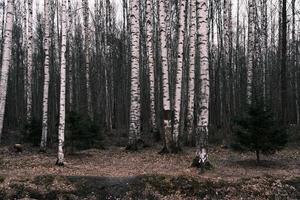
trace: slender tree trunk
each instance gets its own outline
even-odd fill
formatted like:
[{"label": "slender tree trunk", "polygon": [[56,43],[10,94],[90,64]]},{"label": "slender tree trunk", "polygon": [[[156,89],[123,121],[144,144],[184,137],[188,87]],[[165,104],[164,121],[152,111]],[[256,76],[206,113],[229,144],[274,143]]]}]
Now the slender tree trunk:
[{"label": "slender tree trunk", "polygon": [[149,69],[150,89],[150,101],[151,121],[151,128],[153,132],[157,132],[158,131],[157,126],[157,122],[155,108],[155,83],[154,64],[153,44],[153,0],[147,0],[146,17],[147,17],[146,21],[147,25],[147,47],[148,65]]},{"label": "slender tree trunk", "polygon": [[166,40],[167,38],[166,13],[165,8],[165,1],[163,0],[159,0],[159,19],[160,35],[161,59],[162,67],[162,71],[163,103],[163,127],[164,143],[164,147],[161,153],[167,153],[171,152],[172,142],[172,130],[171,123],[172,113],[170,105],[170,98],[169,77],[169,70],[168,49]]},{"label": "slender tree trunk", "polygon": [[33,13],[32,8],[33,0],[28,0],[28,21],[27,48],[27,53],[28,51],[27,58],[27,72],[26,87],[27,107],[27,122],[30,122],[32,118],[32,71],[33,51],[33,33],[32,35],[33,25],[32,21],[33,19]]},{"label": "slender tree trunk", "polygon": [[28,20],[27,16],[28,8],[28,3],[30,3],[26,0],[24,0],[23,16],[22,29],[22,50],[23,54],[22,59],[24,69],[23,74],[24,72],[24,87],[25,95],[24,93],[26,108],[26,119],[28,124],[29,120],[28,122],[29,113],[27,112],[28,106],[28,102],[27,104],[28,99],[27,92],[28,88],[27,84],[28,74],[28,60],[27,62],[28,56],[28,46],[27,41],[28,43],[27,26]]},{"label": "slender tree trunk", "polygon": [[248,48],[247,67],[247,103],[250,105],[252,102],[253,96],[252,92],[253,74],[253,66],[254,48],[254,5],[253,0],[249,0],[248,3],[249,12],[248,23]]},{"label": "slender tree trunk", "polygon": [[140,91],[140,74],[139,61],[140,61],[139,57],[140,53],[139,54],[140,43],[139,8],[139,0],[130,0],[131,10],[131,65],[131,98],[130,113],[129,136],[129,140],[127,148],[129,150],[137,150],[137,140],[140,135],[141,120],[141,116]]},{"label": "slender tree trunk", "polygon": [[66,112],[65,111],[66,107],[65,102],[66,104],[66,53],[67,33],[67,4],[66,0],[62,0],[62,31],[61,52],[61,59],[60,80],[60,99],[59,114],[59,118],[58,139],[58,150],[57,165],[61,166],[64,165],[64,149],[65,129],[65,116]]},{"label": "slender tree trunk", "polygon": [[294,70],[294,88],[295,96],[296,114],[296,122],[298,126],[300,123],[300,118],[299,101],[299,93],[298,89],[299,89],[298,77],[297,58],[297,49],[296,34],[296,30],[295,9],[295,4],[296,0],[292,0],[292,62]]},{"label": "slender tree trunk", "polygon": [[197,119],[196,137],[197,148],[196,153],[195,166],[199,167],[203,170],[209,166],[207,146],[208,141],[208,133],[209,111],[209,65],[208,56],[209,58],[208,49],[208,9],[207,0],[198,0],[198,7],[197,11],[198,23],[198,47],[200,55],[200,77],[201,83],[200,87],[199,96]]},{"label": "slender tree trunk", "polygon": [[222,94],[222,110],[223,116],[222,114],[223,128],[223,140],[222,142],[224,147],[227,147],[229,142],[228,139],[230,131],[229,123],[230,113],[230,97],[229,99],[230,94],[229,94],[231,89],[229,86],[230,76],[229,78],[230,64],[230,31],[229,26],[230,28],[230,16],[229,18],[230,10],[230,4],[229,0],[224,0],[223,19],[223,27],[224,39],[222,53],[223,60],[222,75],[223,81],[222,79],[223,85],[223,87],[221,92]]},{"label": "slender tree trunk", "polygon": [[8,79],[9,71],[9,67],[11,63],[12,45],[12,34],[14,15],[13,16],[14,8],[14,0],[7,0],[6,21],[3,51],[2,66],[1,70],[0,91],[0,142],[2,141],[1,140],[3,128],[4,117],[5,109],[7,94]]},{"label": "slender tree trunk", "polygon": [[89,24],[89,5],[88,0],[82,0],[84,25],[84,39],[85,59],[86,77],[86,81],[87,99],[87,107],[89,116],[92,117],[92,102],[91,89],[90,70],[90,43]]},{"label": "slender tree trunk", "polygon": [[266,105],[267,91],[267,78],[268,60],[268,17],[267,0],[263,0],[262,3],[262,25],[262,43],[263,41],[262,50],[262,56],[263,74],[263,99],[264,105]]},{"label": "slender tree trunk", "polygon": [[194,114],[195,94],[195,65],[196,45],[196,0],[191,0],[190,3],[191,20],[190,25],[190,32],[189,43],[190,47],[189,56],[189,68],[188,89],[188,102],[187,121],[187,139],[189,144],[191,145],[193,141],[194,121]]},{"label": "slender tree trunk", "polygon": [[281,65],[281,100],[282,112],[281,119],[283,124],[286,125],[287,121],[288,121],[287,116],[287,71],[286,59],[287,55],[287,7],[287,2],[288,1],[284,0],[282,2],[282,38]]},{"label": "slender tree trunk", "polygon": [[183,70],[184,58],[183,60],[184,52],[184,47],[185,27],[185,20],[186,4],[186,0],[180,0],[179,26],[178,46],[177,53],[177,61],[176,82],[175,95],[174,116],[174,121],[173,134],[174,150],[177,151],[179,150],[179,137],[180,127],[179,129],[180,123],[181,106],[182,96],[182,86]]},{"label": "slender tree trunk", "polygon": [[72,66],[73,62],[71,61],[72,57],[72,54],[74,50],[73,47],[73,18],[72,11],[71,0],[68,0],[68,12],[69,16],[68,17],[69,21],[68,28],[68,32],[69,50],[69,70],[69,75],[68,79],[69,83],[69,110],[72,111],[73,109],[73,64]]},{"label": "slender tree trunk", "polygon": [[49,86],[50,76],[49,67],[50,59],[49,54],[50,40],[50,36],[49,9],[50,7],[49,0],[44,0],[44,16],[45,26],[44,47],[45,56],[44,65],[44,74],[43,103],[43,107],[42,128],[42,135],[40,147],[42,151],[46,150],[48,134],[48,114],[49,94]]}]

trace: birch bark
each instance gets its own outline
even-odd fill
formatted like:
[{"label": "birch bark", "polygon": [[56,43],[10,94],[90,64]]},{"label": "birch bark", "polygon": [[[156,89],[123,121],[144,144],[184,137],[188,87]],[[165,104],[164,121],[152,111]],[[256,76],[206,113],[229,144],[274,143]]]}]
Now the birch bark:
[{"label": "birch bark", "polygon": [[40,147],[42,151],[46,151],[48,132],[48,115],[49,85],[50,78],[49,71],[49,65],[50,59],[49,55],[50,39],[50,28],[49,15],[49,11],[50,5],[49,0],[44,0],[44,8],[45,28],[44,51],[45,52],[44,69],[44,76],[43,97],[43,106],[42,127],[42,135]]},{"label": "birch bark", "polygon": [[155,83],[154,64],[153,44],[153,4],[152,0],[147,0],[146,5],[147,3],[146,13],[147,33],[146,31],[147,37],[147,46],[148,66],[149,70],[150,90],[150,100],[151,118],[151,122],[152,130],[153,132],[157,132],[157,126],[155,108]]},{"label": "birch bark", "polygon": [[66,53],[67,33],[67,4],[66,0],[62,0],[62,31],[61,52],[61,58],[60,79],[60,93],[59,114],[59,118],[58,139],[58,152],[57,165],[61,166],[64,165],[64,146],[65,128],[65,124],[66,104],[65,106],[66,100]]},{"label": "birch bark", "polygon": [[253,73],[253,66],[254,48],[254,4],[253,0],[249,0],[248,3],[249,10],[248,25],[248,45],[247,68],[247,103],[250,105],[252,102],[252,91]]},{"label": "birch bark", "polygon": [[141,115],[140,111],[141,107],[140,102],[140,76],[139,59],[140,51],[139,53],[140,43],[140,28],[139,23],[140,25],[139,18],[139,0],[130,0],[131,17],[130,24],[131,30],[131,96],[130,113],[129,136],[129,140],[127,148],[129,150],[137,150],[137,140],[140,134],[140,119]]},{"label": "birch bark", "polygon": [[163,113],[164,111],[163,119],[163,123],[164,143],[164,147],[162,151],[167,153],[170,152],[172,144],[171,120],[172,114],[170,106],[170,99],[169,80],[168,55],[167,38],[166,36],[167,32],[166,19],[165,2],[164,0],[160,0],[159,3],[159,16],[160,38],[161,55],[162,69],[162,74],[163,96]]},{"label": "birch bark", "polygon": [[185,16],[186,4],[186,0],[180,0],[180,4],[179,23],[179,31],[178,42],[177,57],[177,61],[176,82],[175,94],[174,117],[173,138],[174,146],[176,151],[180,148],[179,145],[179,136],[180,116],[181,108],[182,92],[182,88],[183,68],[184,45],[185,27]]},{"label": "birch bark", "polygon": [[203,169],[209,164],[208,159],[207,143],[208,137],[209,110],[209,78],[208,45],[208,7],[207,0],[198,0],[198,7],[197,11],[198,23],[198,47],[200,55],[200,82],[201,80],[199,95],[200,100],[199,101],[198,112],[197,116],[196,141],[197,145],[196,156],[197,166]]},{"label": "birch bark", "polygon": [[191,144],[193,139],[192,136],[193,136],[194,124],[194,113],[195,93],[195,66],[196,44],[196,0],[191,0],[190,3],[191,20],[190,27],[190,34],[189,43],[190,47],[189,56],[189,69],[188,90],[188,102],[187,123],[187,127],[188,143]]},{"label": "birch bark", "polygon": [[1,71],[0,90],[0,143],[3,129],[4,116],[5,110],[8,81],[9,69],[10,63],[11,65],[12,44],[12,34],[14,15],[13,17],[14,5],[14,0],[7,0],[6,21],[4,40],[3,52],[2,65]]},{"label": "birch bark", "polygon": [[90,43],[89,24],[89,5],[88,0],[82,0],[83,13],[84,29],[84,34],[85,58],[86,76],[86,81],[87,99],[87,103],[88,113],[91,118],[92,116],[92,104],[91,89],[90,70]]},{"label": "birch bark", "polygon": [[32,8],[33,4],[33,0],[28,0],[28,25],[27,44],[27,72],[26,87],[27,107],[27,122],[30,122],[32,118],[32,71],[33,51],[33,40],[32,42],[33,36],[32,32],[33,26],[33,22],[32,24],[33,16],[33,12]]}]

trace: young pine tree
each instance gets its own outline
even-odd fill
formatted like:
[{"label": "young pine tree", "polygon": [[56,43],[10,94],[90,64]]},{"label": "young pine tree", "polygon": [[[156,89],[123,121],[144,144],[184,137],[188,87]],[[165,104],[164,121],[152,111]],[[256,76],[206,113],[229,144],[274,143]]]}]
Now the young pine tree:
[{"label": "young pine tree", "polygon": [[258,164],[260,161],[260,155],[261,153],[266,155],[275,153],[277,151],[283,149],[287,142],[288,136],[285,128],[280,126],[280,123],[275,120],[272,114],[269,110],[265,109],[263,105],[259,104],[253,104],[249,109],[247,113],[242,117],[234,121],[233,131],[234,133],[234,141],[232,145],[233,149],[243,151],[251,151],[256,153],[256,157]]}]

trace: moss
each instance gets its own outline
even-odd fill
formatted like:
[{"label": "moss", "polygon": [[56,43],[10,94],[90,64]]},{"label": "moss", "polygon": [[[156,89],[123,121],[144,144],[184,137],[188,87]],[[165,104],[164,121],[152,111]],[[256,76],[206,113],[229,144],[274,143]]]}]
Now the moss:
[{"label": "moss", "polygon": [[55,180],[55,176],[53,175],[46,175],[42,176],[38,176],[34,178],[33,183],[37,185],[43,185],[47,186],[51,185],[54,181]]},{"label": "moss", "polygon": [[160,194],[164,195],[168,195],[174,193],[174,186],[172,185],[170,177],[166,176],[158,175],[146,175],[148,176],[143,176],[141,179],[144,185],[148,185],[159,192]]},{"label": "moss", "polygon": [[12,183],[14,184],[10,184],[10,188],[14,189],[13,190],[13,194],[11,196],[13,197],[10,199],[20,199],[25,197],[26,196],[25,187],[24,183]]},{"label": "moss", "polygon": [[177,192],[186,196],[193,197],[195,196],[199,198],[203,198],[208,195],[217,198],[223,197],[227,194],[220,193],[217,197],[215,191],[220,188],[224,187],[224,186],[229,184],[224,182],[201,181],[194,179],[196,178],[183,176],[174,177],[170,176],[154,175],[149,175],[147,176],[143,176],[142,179],[143,184],[144,184],[151,187],[162,195],[169,195],[173,194]]}]

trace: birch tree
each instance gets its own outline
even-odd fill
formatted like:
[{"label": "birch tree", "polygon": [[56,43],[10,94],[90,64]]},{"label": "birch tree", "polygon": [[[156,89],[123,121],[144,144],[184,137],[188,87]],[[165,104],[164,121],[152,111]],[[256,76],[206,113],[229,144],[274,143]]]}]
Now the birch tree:
[{"label": "birch tree", "polygon": [[163,101],[163,125],[164,143],[164,147],[161,153],[167,153],[171,152],[172,145],[171,118],[172,114],[170,106],[170,99],[169,80],[168,51],[166,39],[167,39],[166,34],[167,34],[166,21],[165,1],[164,0],[160,0],[159,3],[159,16],[160,38],[161,59],[162,65],[162,71]]},{"label": "birch tree", "polygon": [[25,83],[24,86],[25,92],[26,112],[27,124],[28,122],[29,115],[28,110],[28,103],[27,105],[28,100],[27,93],[28,89],[27,82],[28,76],[27,78],[28,72],[27,74],[28,68],[28,61],[27,63],[28,55],[28,47],[27,40],[28,42],[27,29],[27,25],[28,19],[27,21],[28,3],[30,3],[26,0],[24,0],[23,9],[23,15],[22,32],[22,48],[23,56],[22,58],[24,70],[24,79]]},{"label": "birch tree", "polygon": [[50,59],[49,55],[50,39],[50,34],[49,9],[50,7],[49,0],[44,0],[44,16],[45,26],[44,47],[45,56],[44,61],[44,73],[43,94],[43,108],[42,125],[42,129],[41,146],[40,144],[41,151],[46,151],[48,132],[48,115],[49,85],[50,78],[49,69],[49,65]]},{"label": "birch tree", "polygon": [[173,135],[173,139],[175,150],[176,152],[179,148],[179,136],[180,116],[181,107],[182,93],[182,86],[183,66],[184,47],[185,21],[186,0],[179,0],[180,4],[179,23],[179,30],[177,56],[177,62],[176,81],[175,98],[174,115],[175,113],[174,120]]},{"label": "birch tree", "polygon": [[262,38],[261,38],[263,43],[262,48],[262,56],[263,74],[263,99],[265,106],[266,104],[267,87],[266,84],[268,63],[268,13],[267,4],[267,0],[263,0],[262,3],[261,9],[262,17]]},{"label": "birch tree", "polygon": [[190,47],[189,54],[189,68],[188,89],[188,102],[187,121],[187,129],[188,143],[190,144],[192,143],[192,139],[194,127],[194,118],[195,88],[195,64],[196,44],[196,0],[191,0],[190,3],[190,10],[191,14],[190,16],[191,20],[190,25],[190,32],[189,43]]},{"label": "birch tree", "polygon": [[72,60],[73,51],[74,51],[72,47],[73,43],[73,20],[72,9],[71,0],[68,0],[68,35],[68,39],[69,57],[68,55],[69,63],[68,69],[69,73],[68,79],[69,93],[69,110],[72,111],[73,107],[73,68],[71,58]]},{"label": "birch tree", "polygon": [[60,93],[59,114],[59,118],[58,139],[58,155],[57,162],[56,164],[60,166],[64,165],[64,139],[65,135],[66,105],[66,55],[67,35],[67,2],[68,1],[64,0],[62,2],[62,30],[61,51],[61,56],[60,77]]},{"label": "birch tree", "polygon": [[4,40],[3,52],[2,65],[1,71],[0,90],[0,141],[2,140],[1,139],[3,128],[4,117],[6,101],[7,93],[8,79],[9,71],[9,67],[11,63],[12,43],[12,35],[13,23],[14,15],[13,17],[14,7],[14,0],[7,0],[6,21]]},{"label": "birch tree", "polygon": [[130,0],[131,14],[130,23],[131,33],[131,100],[130,104],[129,135],[129,139],[127,149],[130,150],[137,150],[137,141],[140,136],[140,126],[141,128],[140,122],[141,110],[140,112],[141,107],[140,100],[140,75],[139,58],[140,54],[139,50],[140,46],[140,37],[139,14],[139,0]]},{"label": "birch tree", "polygon": [[203,169],[209,165],[207,148],[209,115],[209,66],[208,55],[209,57],[208,50],[208,5],[207,0],[198,0],[198,7],[197,11],[198,23],[198,47],[200,55],[200,83],[201,81],[199,95],[200,100],[198,108],[196,133],[196,142],[197,144],[196,157],[194,161],[196,166]]},{"label": "birch tree", "polygon": [[90,71],[90,44],[89,23],[89,5],[88,0],[82,0],[83,14],[84,32],[85,59],[86,77],[86,81],[87,99],[87,105],[88,111],[90,118],[92,115],[92,101],[91,90]]},{"label": "birch tree", "polygon": [[27,107],[27,122],[31,122],[30,121],[32,117],[32,70],[33,52],[33,36],[32,32],[33,26],[32,19],[33,21],[33,13],[32,8],[33,4],[33,0],[28,0],[28,24],[27,43],[27,72],[26,87]]},{"label": "birch tree", "polygon": [[155,109],[155,84],[154,65],[153,45],[153,15],[152,17],[153,11],[153,0],[147,0],[146,5],[147,3],[146,13],[147,33],[146,31],[147,37],[147,46],[148,66],[149,70],[150,90],[150,100],[151,122],[152,130],[153,132],[157,132],[157,125]]},{"label": "birch tree", "polygon": [[253,65],[254,47],[254,4],[253,0],[249,0],[248,3],[249,12],[248,15],[248,48],[247,67],[247,100],[248,104],[251,104],[252,100],[252,90],[253,72]]}]

